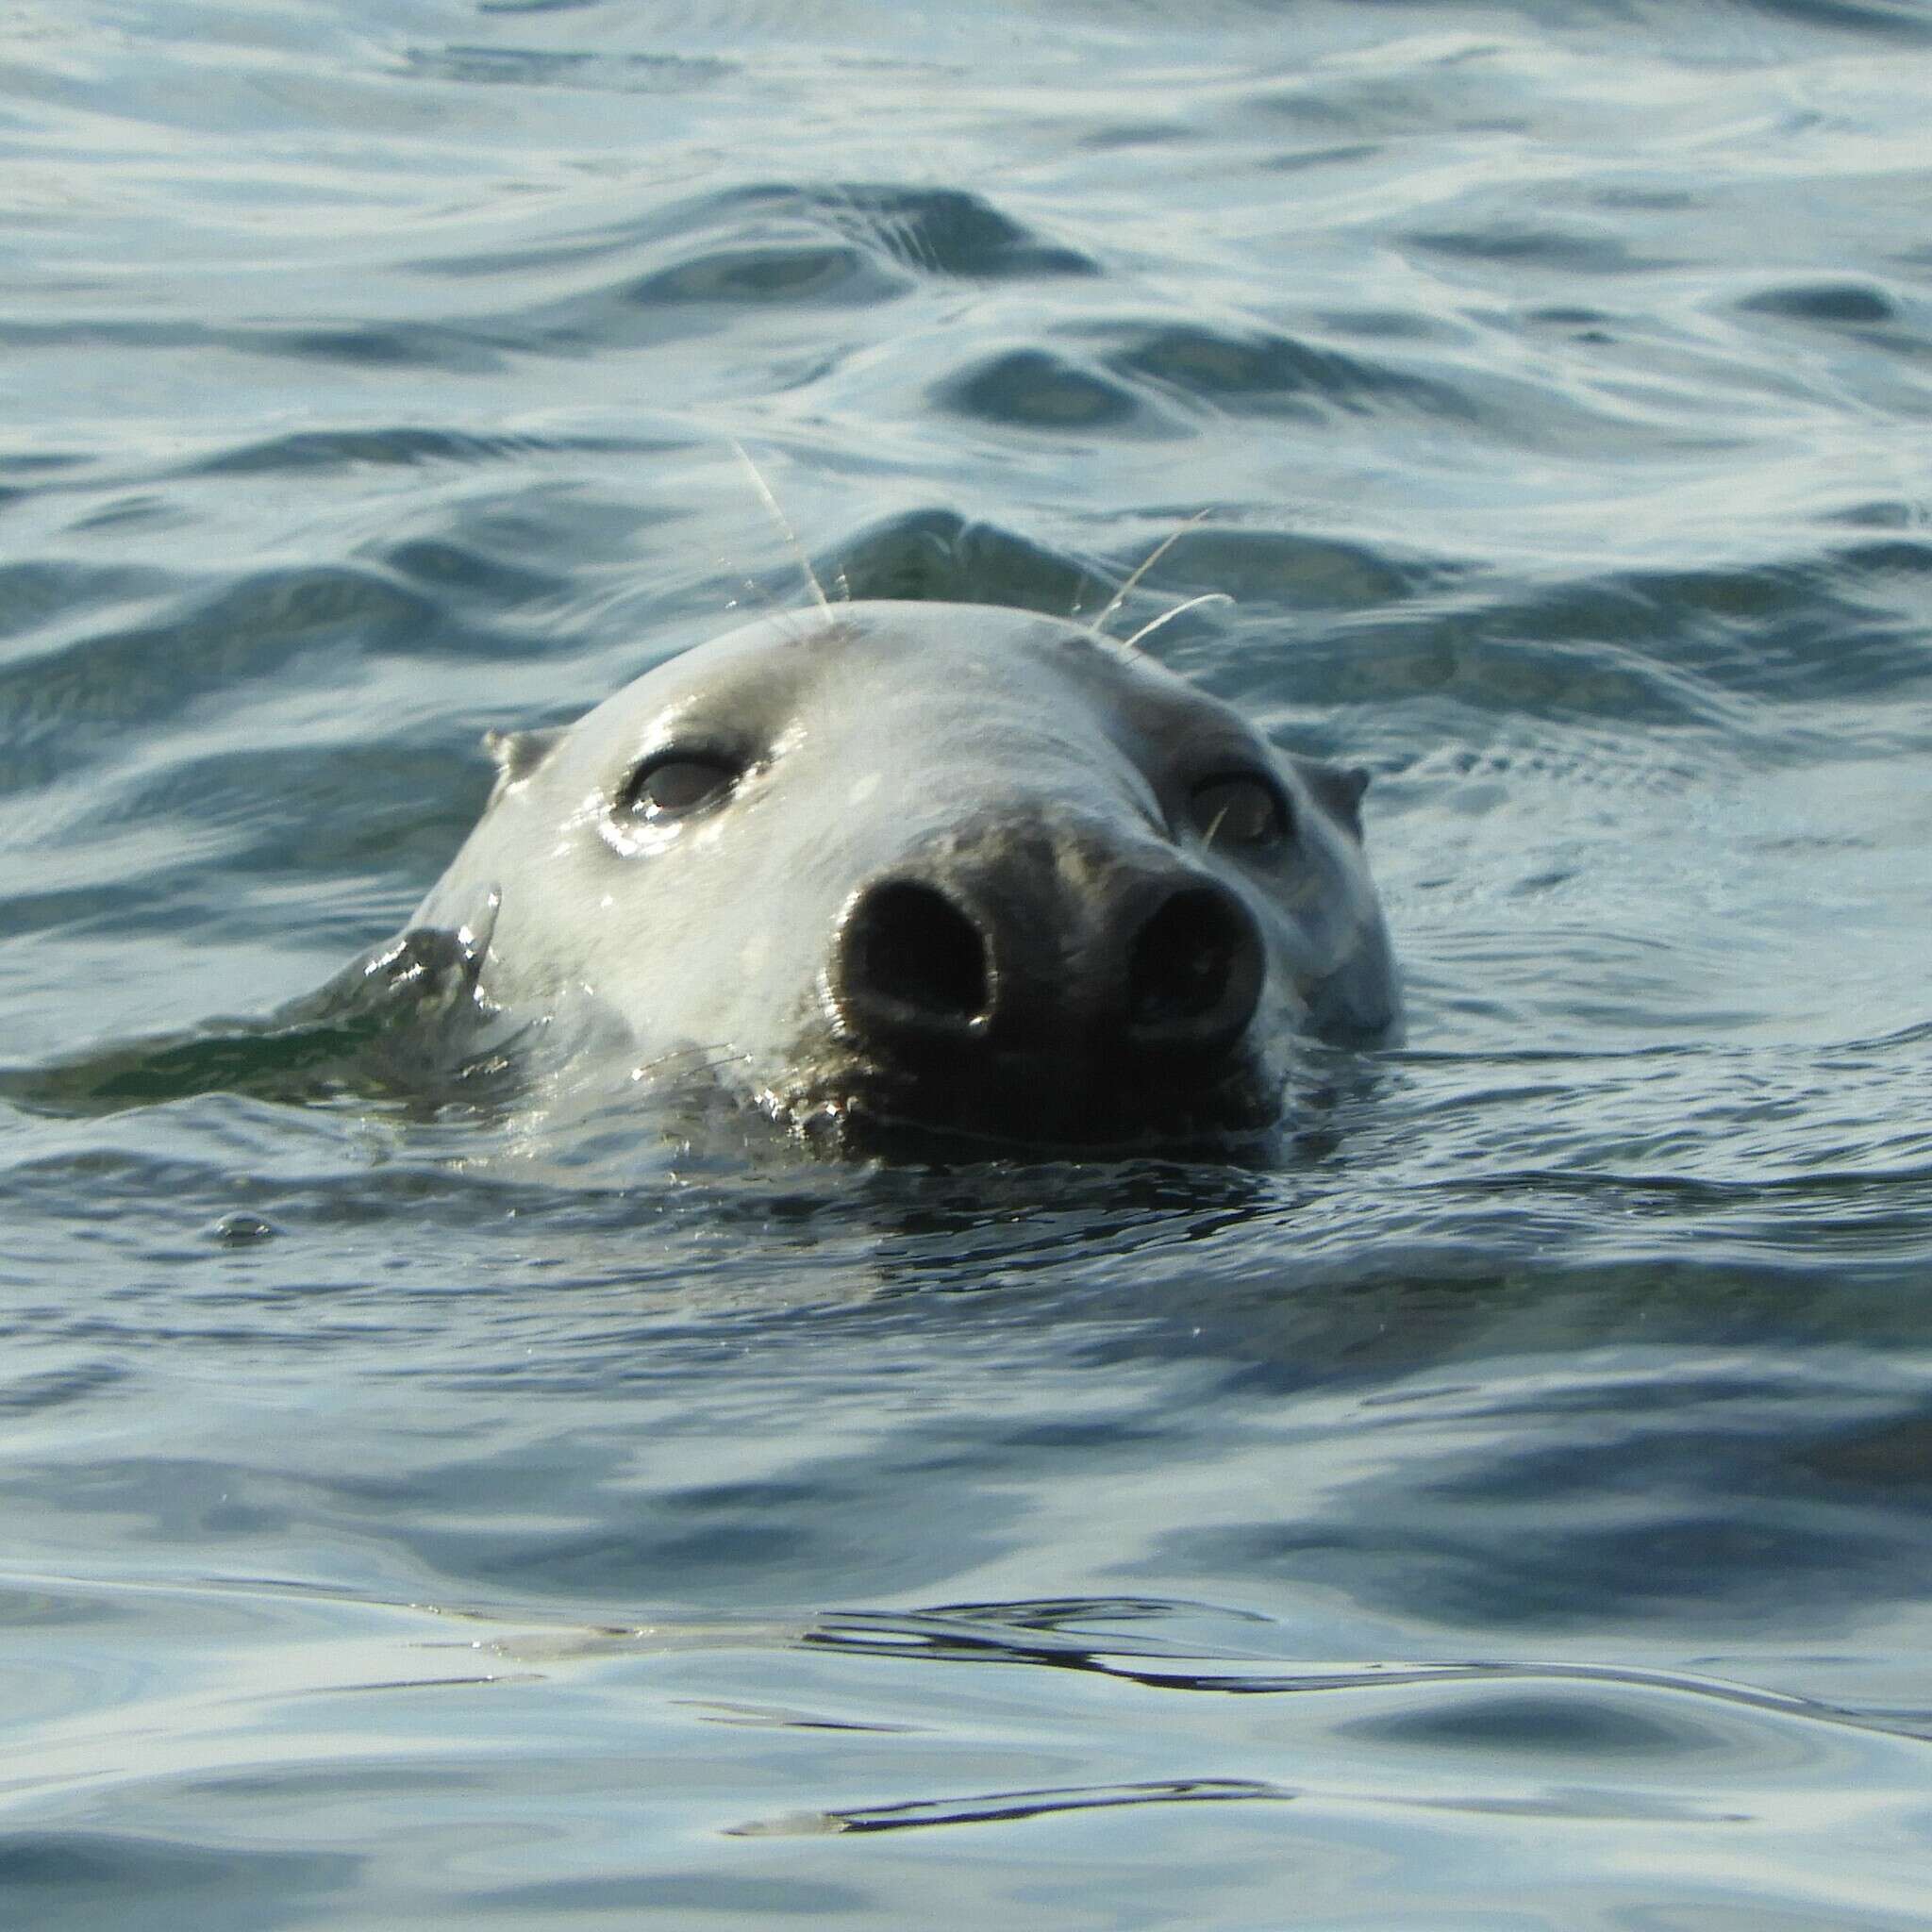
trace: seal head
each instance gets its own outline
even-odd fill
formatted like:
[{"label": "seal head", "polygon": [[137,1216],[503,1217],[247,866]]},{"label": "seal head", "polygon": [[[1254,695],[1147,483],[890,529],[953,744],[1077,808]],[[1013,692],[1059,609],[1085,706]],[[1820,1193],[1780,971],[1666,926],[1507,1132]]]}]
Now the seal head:
[{"label": "seal head", "polygon": [[1288,1044],[1300,1033],[1369,1041],[1391,1033],[1399,1010],[1387,935],[1362,852],[1357,808],[1366,775],[1279,754],[1232,708],[1081,625],[994,607],[877,602],[759,622],[670,660],[562,730],[494,737],[499,780],[481,822],[416,916],[421,927],[474,930],[479,903],[491,912],[473,977],[478,1002],[552,1025],[570,1052],[617,1056],[641,1082],[674,1083],[699,1067],[808,1139],[847,1147],[908,1125],[1039,1144],[1171,1143],[1262,1131],[1277,1115]]}]

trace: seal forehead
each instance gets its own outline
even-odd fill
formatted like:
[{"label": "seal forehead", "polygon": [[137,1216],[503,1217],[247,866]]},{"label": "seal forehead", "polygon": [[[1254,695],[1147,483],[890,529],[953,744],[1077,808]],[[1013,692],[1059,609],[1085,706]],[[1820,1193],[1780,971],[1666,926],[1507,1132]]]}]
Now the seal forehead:
[{"label": "seal forehead", "polygon": [[646,749],[688,735],[751,758],[799,735],[900,764],[938,746],[950,766],[973,744],[986,753],[1002,741],[1008,758],[1026,746],[1088,758],[1109,743],[1136,761],[1148,750],[1205,735],[1246,738],[1246,728],[1229,708],[1111,639],[1067,619],[1003,607],[900,602],[867,602],[758,620],[671,658],[608,700],[580,727],[579,741],[592,763],[612,769]]},{"label": "seal forehead", "polygon": [[1224,712],[1226,708],[1117,641],[1074,620],[1005,607],[892,603],[857,605],[825,631],[824,654],[812,653],[826,678],[858,678],[868,674],[928,690],[935,699],[968,693],[982,706],[1008,694],[1036,700],[1051,686],[1077,685],[1082,699],[1117,717],[1174,707]]}]

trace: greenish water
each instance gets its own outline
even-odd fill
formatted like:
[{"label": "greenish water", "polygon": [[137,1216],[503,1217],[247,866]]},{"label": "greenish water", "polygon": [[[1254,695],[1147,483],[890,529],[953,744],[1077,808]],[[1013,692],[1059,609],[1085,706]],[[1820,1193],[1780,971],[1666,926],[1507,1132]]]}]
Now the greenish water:
[{"label": "greenish water", "polygon": [[[622,8],[581,0],[26,4],[0,29],[0,1913],[33,1928],[830,1926],[1840,1929],[1932,1924],[1932,10],[1907,4],[1420,6]],[[821,575],[874,593],[1088,607],[1197,510],[1128,611],[1227,591],[1161,632],[1162,657],[1302,751],[1371,765],[1367,830],[1409,988],[1407,1046],[1307,1055],[1294,1133],[1272,1169],[1017,1162],[952,1172],[782,1165],[611,1123],[535,1149],[476,1117],[153,1070],[143,1104],[101,1112],[44,1070],[299,996],[408,916],[486,796],[485,727],[559,719],[800,581],[731,441],[752,447]]]}]

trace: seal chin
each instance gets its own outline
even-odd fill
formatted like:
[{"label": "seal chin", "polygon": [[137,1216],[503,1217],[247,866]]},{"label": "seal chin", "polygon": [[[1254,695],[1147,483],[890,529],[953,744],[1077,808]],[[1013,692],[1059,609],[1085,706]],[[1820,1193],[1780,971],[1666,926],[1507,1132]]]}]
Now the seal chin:
[{"label": "seal chin", "polygon": [[858,1158],[942,1156],[983,1158],[997,1150],[1092,1158],[1144,1156],[1228,1158],[1243,1147],[1264,1144],[1281,1123],[1281,1085],[1244,1059],[1228,1062],[1206,1077],[1182,1067],[1132,1075],[1040,1056],[1004,1057],[993,1067],[962,1064],[939,1057],[921,1064],[882,1064],[852,1057],[815,1066],[808,1077],[766,1088],[758,1097],[767,1115],[816,1152]]}]

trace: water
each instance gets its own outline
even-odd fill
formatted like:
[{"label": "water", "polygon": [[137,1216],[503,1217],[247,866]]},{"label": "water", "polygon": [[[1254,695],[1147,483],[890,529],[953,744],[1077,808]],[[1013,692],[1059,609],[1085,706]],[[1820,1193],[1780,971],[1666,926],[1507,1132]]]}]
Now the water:
[{"label": "water", "polygon": [[[1447,6],[632,7],[554,0],[25,4],[0,10],[0,791],[4,1500],[0,1903],[34,1928],[1023,1924],[1060,1927],[1901,1928],[1932,1924],[1932,10],[1899,1]],[[1163,656],[1302,750],[1371,764],[1369,835],[1410,988],[1407,1047],[1308,1056],[1296,1133],[1274,1169],[1016,1163],[941,1174],[785,1164],[614,1134],[537,1158],[479,1121],[318,1089],[306,1105],[170,1077],[107,1109],[33,1071],[296,996],[405,918],[482,802],[485,726],[567,717],[740,608],[802,595],[796,564],[728,447],[752,446],[819,571],[861,591],[1089,607],[1198,509],[1127,612],[1228,591],[1163,632]]]}]

